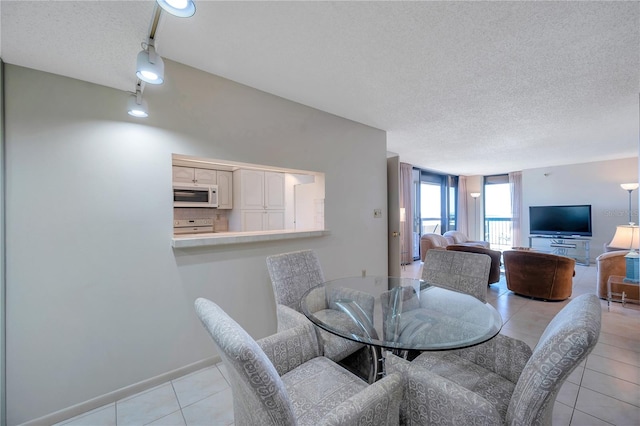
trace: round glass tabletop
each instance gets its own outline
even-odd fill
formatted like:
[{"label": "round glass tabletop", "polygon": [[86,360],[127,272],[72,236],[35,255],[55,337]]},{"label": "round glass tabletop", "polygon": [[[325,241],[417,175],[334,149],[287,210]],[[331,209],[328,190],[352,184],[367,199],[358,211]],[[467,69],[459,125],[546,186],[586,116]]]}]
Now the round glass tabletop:
[{"label": "round glass tabletop", "polygon": [[365,276],[343,278],[327,282],[308,291],[302,299],[301,310],[312,322],[328,332],[361,343],[394,350],[416,350],[420,351],[456,349],[475,345],[493,338],[502,328],[501,317],[494,307],[469,295],[432,285],[418,279],[390,277]]}]

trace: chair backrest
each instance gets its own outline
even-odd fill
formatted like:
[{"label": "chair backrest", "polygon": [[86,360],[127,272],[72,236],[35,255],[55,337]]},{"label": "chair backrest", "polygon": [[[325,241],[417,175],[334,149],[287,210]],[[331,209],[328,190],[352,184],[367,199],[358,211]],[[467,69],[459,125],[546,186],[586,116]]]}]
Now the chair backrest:
[{"label": "chair backrest", "polygon": [[515,425],[551,424],[552,411],[558,391],[568,376],[592,350],[598,340],[601,324],[601,303],[595,294],[584,294],[572,300],[554,317],[545,330],[523,370],[513,392],[506,416],[506,424]]},{"label": "chair backrest", "polygon": [[528,296],[552,300],[564,300],[571,296],[572,292],[573,278],[575,274],[575,259],[555,254],[535,251],[505,250],[503,254],[507,287],[514,292]]},{"label": "chair backrest", "polygon": [[325,281],[321,266],[316,254],[313,250],[305,250],[280,254],[267,257],[266,261],[273,288],[276,303],[288,306],[300,312],[300,301],[305,292],[311,288],[324,282]]},{"label": "chair backrest", "polygon": [[295,425],[296,421],[291,402],[281,379],[272,363],[253,338],[232,319],[215,303],[207,299],[199,298],[195,301],[196,313],[216,344],[223,362],[227,368],[233,395],[234,414],[235,424],[276,425]]},{"label": "chair backrest", "polygon": [[430,250],[426,256],[422,272],[422,279],[428,283],[437,286],[456,290],[471,295],[486,303],[486,296],[488,279],[491,265],[491,258],[485,254],[470,253],[458,251],[438,250]]},{"label": "chair backrest", "polygon": [[469,241],[468,237],[463,233],[459,231],[448,231],[443,234],[443,235],[447,240],[450,244],[456,244],[465,243]]},{"label": "chair backrest", "polygon": [[491,258],[491,266],[488,280],[488,284],[499,282],[500,278],[500,270],[502,253],[499,251],[480,246],[461,244],[449,244],[446,249],[453,251],[459,251],[475,253],[486,254]]},{"label": "chair backrest", "polygon": [[608,279],[611,275],[626,276],[626,260],[624,256],[630,251],[611,251],[600,254],[596,259],[597,275],[597,295],[601,298],[607,298],[607,283]]}]

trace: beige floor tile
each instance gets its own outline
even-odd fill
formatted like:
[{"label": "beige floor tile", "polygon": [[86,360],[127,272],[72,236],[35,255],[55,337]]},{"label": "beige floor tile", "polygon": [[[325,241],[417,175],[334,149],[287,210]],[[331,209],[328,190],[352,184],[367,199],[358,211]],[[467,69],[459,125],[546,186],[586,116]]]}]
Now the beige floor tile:
[{"label": "beige floor tile", "polygon": [[640,386],[630,382],[591,370],[585,369],[581,385],[584,388],[607,395],[624,402],[635,405],[640,408]]},{"label": "beige floor tile", "polygon": [[581,385],[582,378],[584,371],[584,366],[578,366],[569,376],[566,380],[567,380],[567,382],[573,383],[577,385]]},{"label": "beige floor tile", "polygon": [[553,409],[552,418],[552,426],[570,426],[571,417],[573,412],[573,408],[559,402],[556,402]]},{"label": "beige floor tile", "polygon": [[579,389],[579,385],[573,383],[566,381],[561,387],[556,399],[556,401],[566,405],[573,408],[575,406],[578,394]]},{"label": "beige floor tile", "polygon": [[225,365],[221,362],[216,365],[219,370],[227,382],[230,384],[229,375],[228,377],[228,372]]},{"label": "beige floor tile", "polygon": [[575,409],[580,411],[603,421],[620,426],[637,426],[640,418],[640,408],[603,394],[581,387]]},{"label": "beige floor tile", "polygon": [[640,368],[633,365],[624,363],[597,355],[592,354],[587,358],[586,368],[633,383],[640,386]]},{"label": "beige floor tile", "polygon": [[187,407],[182,410],[187,426],[209,426],[213,425],[220,426],[233,424],[234,420],[233,411],[233,401],[231,389],[218,393]]},{"label": "beige floor tile", "polygon": [[[572,416],[570,426],[608,426],[613,424],[609,423],[578,410],[574,410]],[[553,426],[556,426],[554,421]],[[625,426],[624,424],[619,426]],[[632,426],[631,424],[627,426]]]},{"label": "beige floor tile", "polygon": [[640,337],[640,324],[639,326],[639,330],[636,334],[639,336],[627,336],[625,337],[601,331],[598,342],[606,344],[620,348],[629,350],[637,352],[640,352],[640,339],[634,339],[634,337]]},{"label": "beige floor tile", "polygon": [[138,425],[150,423],[180,409],[176,395],[170,382],[148,391],[123,400],[116,403],[117,423],[118,426],[127,425]]},{"label": "beige floor tile", "polygon": [[598,342],[594,348],[591,354],[600,356],[636,366],[636,367],[640,367],[640,353],[638,352],[628,350]]},{"label": "beige floor tile", "polygon": [[150,423],[146,426],[186,426],[185,420],[181,411],[177,411],[157,420]]},{"label": "beige floor tile", "polygon": [[229,388],[229,384],[215,365],[195,372],[188,375],[172,381],[173,386],[177,396],[180,406],[185,407],[221,391]]}]

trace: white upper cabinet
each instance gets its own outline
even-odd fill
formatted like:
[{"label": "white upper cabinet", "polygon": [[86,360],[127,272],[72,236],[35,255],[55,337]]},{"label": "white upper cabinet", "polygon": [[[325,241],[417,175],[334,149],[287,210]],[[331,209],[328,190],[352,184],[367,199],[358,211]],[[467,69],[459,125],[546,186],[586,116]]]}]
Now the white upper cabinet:
[{"label": "white upper cabinet", "polygon": [[231,209],[233,206],[232,196],[233,190],[233,173],[230,171],[217,171],[216,176],[217,183],[218,187],[218,209]]},{"label": "white upper cabinet", "polygon": [[285,208],[285,177],[284,173],[274,172],[264,172],[264,199],[265,209],[270,210],[281,210]]},{"label": "white upper cabinet", "polygon": [[283,210],[285,207],[285,182],[284,173],[259,171],[242,169],[234,172],[235,191],[239,199],[235,201],[239,203],[239,209],[252,210]]},{"label": "white upper cabinet", "polygon": [[178,166],[173,166],[172,172],[173,176],[173,182],[186,183],[200,185],[213,185],[217,184],[217,177],[216,170],[203,169]]}]

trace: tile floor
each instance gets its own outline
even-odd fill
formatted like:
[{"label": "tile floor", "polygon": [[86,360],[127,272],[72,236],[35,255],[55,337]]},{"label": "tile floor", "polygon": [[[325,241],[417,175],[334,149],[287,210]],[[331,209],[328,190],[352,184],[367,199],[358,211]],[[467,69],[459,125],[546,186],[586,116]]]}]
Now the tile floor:
[{"label": "tile floor", "polygon": [[[624,309],[619,303],[613,303],[609,312],[603,300],[603,314],[602,329],[599,341],[592,353],[571,375],[561,389],[554,408],[553,426],[573,425],[580,426],[614,425],[625,426],[640,426],[640,307],[628,304]],[[57,424],[73,426],[130,425],[154,425],[213,426],[233,424],[232,397],[224,366],[220,364],[190,374],[157,387]],[[506,289],[503,276],[501,282],[490,287],[488,298],[501,314],[504,322],[503,334],[523,340],[533,347],[549,321],[567,302],[549,302],[535,301],[515,295]],[[594,265],[589,267],[577,266],[574,281],[573,296],[595,291],[596,270]],[[403,276],[419,277],[422,268],[419,261],[403,269]]]}]

